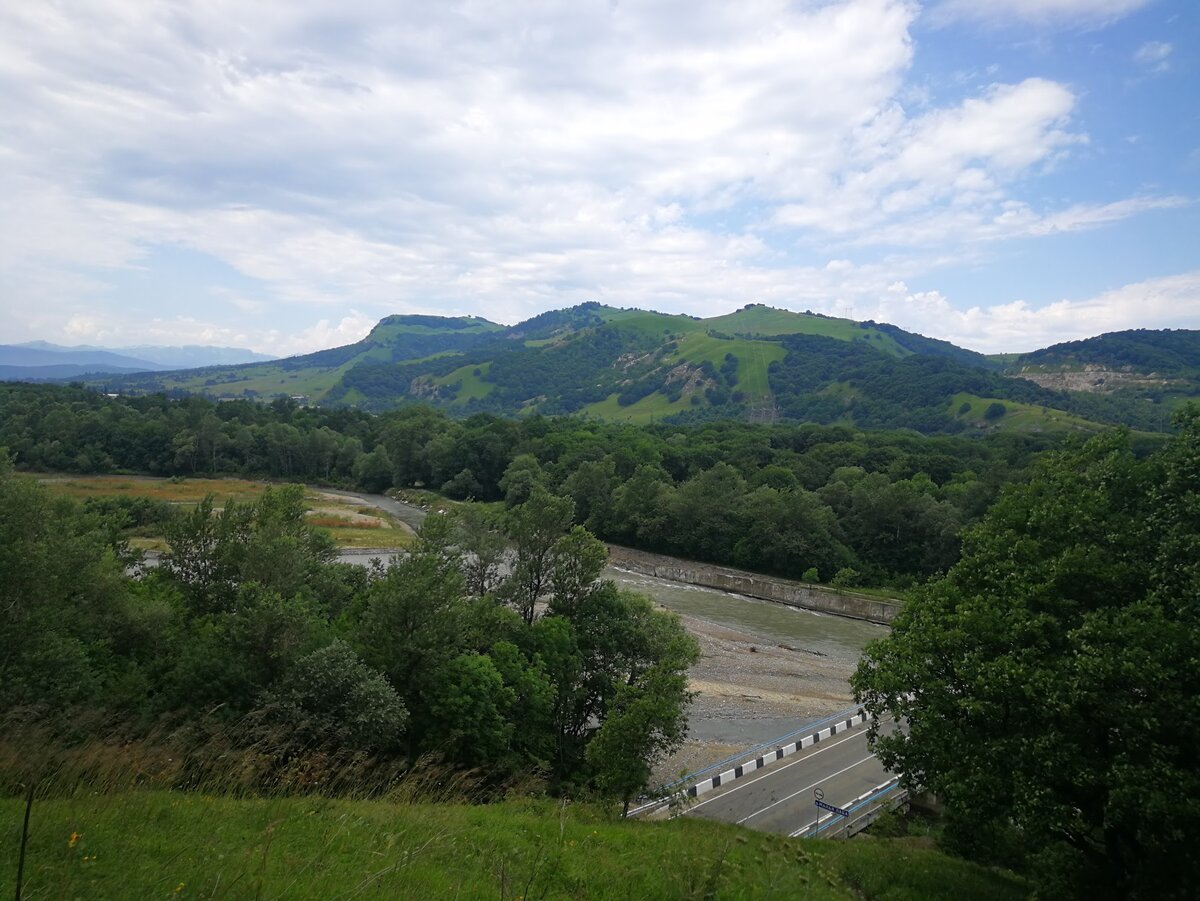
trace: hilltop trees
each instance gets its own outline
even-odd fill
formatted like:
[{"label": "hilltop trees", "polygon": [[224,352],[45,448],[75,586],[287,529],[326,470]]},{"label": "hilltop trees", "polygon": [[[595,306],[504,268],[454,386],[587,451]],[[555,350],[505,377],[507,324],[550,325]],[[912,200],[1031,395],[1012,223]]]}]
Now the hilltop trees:
[{"label": "hilltop trees", "polygon": [[1179,418],[1180,434],[1164,450],[1145,460],[1135,458],[1124,435],[1108,435],[1045,459],[1029,485],[1007,491],[980,525],[966,532],[963,557],[944,578],[916,591],[888,637],[870,646],[853,682],[858,697],[874,715],[906,724],[901,732],[875,735],[878,757],[911,785],[933,790],[947,805],[950,837],[961,849],[980,856],[1033,860],[1043,878],[1089,897],[1184,897],[1200,877],[1191,843],[1200,830],[1200,706],[1200,409]]}]

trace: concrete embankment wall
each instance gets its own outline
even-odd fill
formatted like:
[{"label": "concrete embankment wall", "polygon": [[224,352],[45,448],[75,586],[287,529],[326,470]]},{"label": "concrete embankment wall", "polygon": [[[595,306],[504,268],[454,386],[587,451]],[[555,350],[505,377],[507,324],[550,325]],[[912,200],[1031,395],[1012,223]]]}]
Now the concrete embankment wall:
[{"label": "concrete embankment wall", "polygon": [[893,620],[901,608],[902,601],[885,599],[695,562],[681,560],[622,547],[610,544],[610,565],[646,575],[731,592],[787,605],[886,624]]}]

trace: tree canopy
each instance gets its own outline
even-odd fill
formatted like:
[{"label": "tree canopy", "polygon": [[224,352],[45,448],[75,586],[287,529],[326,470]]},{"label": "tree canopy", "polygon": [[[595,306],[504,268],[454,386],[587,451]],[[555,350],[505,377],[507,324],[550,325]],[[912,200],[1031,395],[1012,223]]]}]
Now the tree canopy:
[{"label": "tree canopy", "polygon": [[1086,897],[1185,897],[1200,880],[1200,861],[1191,845],[1200,831],[1200,518],[1200,410],[1194,408],[1178,417],[1179,434],[1163,450],[1141,461],[1130,451],[1128,437],[1117,432],[1044,458],[1028,485],[1008,489],[982,522],[965,533],[962,559],[945,576],[914,592],[888,637],[870,645],[853,681],[857,697],[882,722],[899,721],[895,733],[873,727],[878,757],[913,787],[930,789],[947,805],[950,839],[966,852],[1011,863],[1027,859],[1043,878]]},{"label": "tree canopy", "polygon": [[[0,689],[0,721],[10,735],[32,726],[71,742],[87,735],[182,743],[191,767],[242,769],[252,786],[310,790],[351,761],[408,766],[429,755],[449,766],[478,773],[492,787],[535,774],[557,792],[600,791],[625,800],[647,786],[654,763],[686,735],[687,670],[699,652],[677,617],[599,578],[606,556],[605,546],[572,520],[572,502],[537,483],[528,499],[508,510],[500,533],[486,516],[430,516],[407,552],[367,570],[333,561],[329,541],[304,521],[300,486],[271,487],[254,503],[214,509],[211,497],[191,511],[170,517],[163,565],[140,574],[117,528],[127,510],[88,509],[14,473],[0,452]],[[219,727],[233,745],[211,749],[200,740]]]}]

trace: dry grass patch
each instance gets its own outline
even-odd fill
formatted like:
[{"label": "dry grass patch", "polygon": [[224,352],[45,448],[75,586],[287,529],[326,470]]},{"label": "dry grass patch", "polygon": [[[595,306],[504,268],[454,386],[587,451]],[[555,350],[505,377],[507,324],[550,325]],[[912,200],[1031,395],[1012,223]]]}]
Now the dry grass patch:
[{"label": "dry grass patch", "polygon": [[[165,478],[146,476],[121,476],[105,475],[83,476],[30,473],[25,476],[38,480],[54,493],[82,500],[106,497],[144,497],[177,505],[182,510],[189,509],[211,494],[214,499],[214,510],[220,510],[231,500],[240,503],[254,503],[273,484],[265,481],[230,478]],[[309,489],[305,496],[307,509],[306,520],[312,526],[325,530],[339,548],[398,548],[406,546],[413,537],[412,529],[380,509],[342,496]],[[129,538],[131,547],[148,551],[165,551],[167,546],[162,534],[143,532]]]},{"label": "dry grass patch", "polygon": [[227,478],[217,479],[200,478],[170,479],[142,476],[41,476],[36,477],[53,492],[81,499],[100,497],[142,497],[182,504],[196,504],[212,493],[218,506],[231,499],[249,502],[257,500],[271,483],[259,481]]}]

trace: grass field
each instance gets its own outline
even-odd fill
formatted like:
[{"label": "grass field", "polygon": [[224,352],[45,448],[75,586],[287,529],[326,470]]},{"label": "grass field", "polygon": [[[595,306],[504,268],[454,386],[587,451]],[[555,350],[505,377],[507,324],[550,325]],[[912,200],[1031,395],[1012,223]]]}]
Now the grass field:
[{"label": "grass field", "polygon": [[[920,899],[1016,899],[1028,895],[1019,879],[953,859],[907,840],[799,841],[689,817],[662,822],[621,821],[592,806],[529,800],[487,805],[367,802],[309,797],[242,799],[160,791],[143,791],[109,795],[81,792],[70,798],[34,801],[24,878],[25,898],[313,898],[623,898]],[[10,892],[15,886],[23,801],[0,799],[0,886]]]},{"label": "grass field", "polygon": [[704,361],[709,361],[719,368],[724,361],[725,353],[731,353],[739,359],[738,379],[736,389],[745,392],[750,403],[769,397],[768,368],[771,362],[782,360],[786,355],[786,350],[776,342],[741,339],[722,339],[703,333],[695,333],[681,339],[674,357],[677,361],[698,364]]},{"label": "grass field", "polygon": [[[254,502],[271,483],[259,481],[227,478],[166,479],[141,476],[66,476],[36,473],[23,475],[39,480],[55,493],[82,499],[104,497],[145,497],[178,505],[185,509],[192,507],[210,494],[214,496],[214,507],[219,508],[232,499],[241,502]],[[382,510],[310,488],[306,491],[307,519],[311,524],[328,532],[339,547],[398,547],[406,545],[412,537],[412,530]],[[130,541],[132,545],[143,550],[163,550],[166,544],[160,535],[140,536]]]},{"label": "grass field", "polygon": [[[477,364],[470,364],[460,367],[445,375],[433,379],[434,384],[441,385],[448,385],[461,381],[461,386],[453,402],[455,404],[463,404],[473,399],[481,399],[487,396],[496,386],[492,383],[486,382],[480,377],[487,373],[493,363],[489,361]],[[480,375],[475,374],[476,369],[480,371]]]},{"label": "grass field", "polygon": [[[993,398],[987,398],[965,393],[958,393],[950,400],[949,411],[952,416],[979,426],[1005,431],[1034,432],[1056,432],[1073,431],[1096,432],[1109,427],[1065,412],[1046,407]],[[1008,411],[1002,416],[989,421],[984,413],[992,403],[1002,403]],[[969,409],[960,413],[965,403]]]},{"label": "grass field", "polygon": [[841,340],[863,340],[865,335],[873,347],[896,356],[907,356],[910,352],[901,347],[891,336],[874,328],[863,329],[854,321],[848,319],[830,318],[754,305],[723,316],[705,320],[704,327],[732,334],[743,334],[763,336],[778,336],[790,334],[807,334],[835,338]]}]

